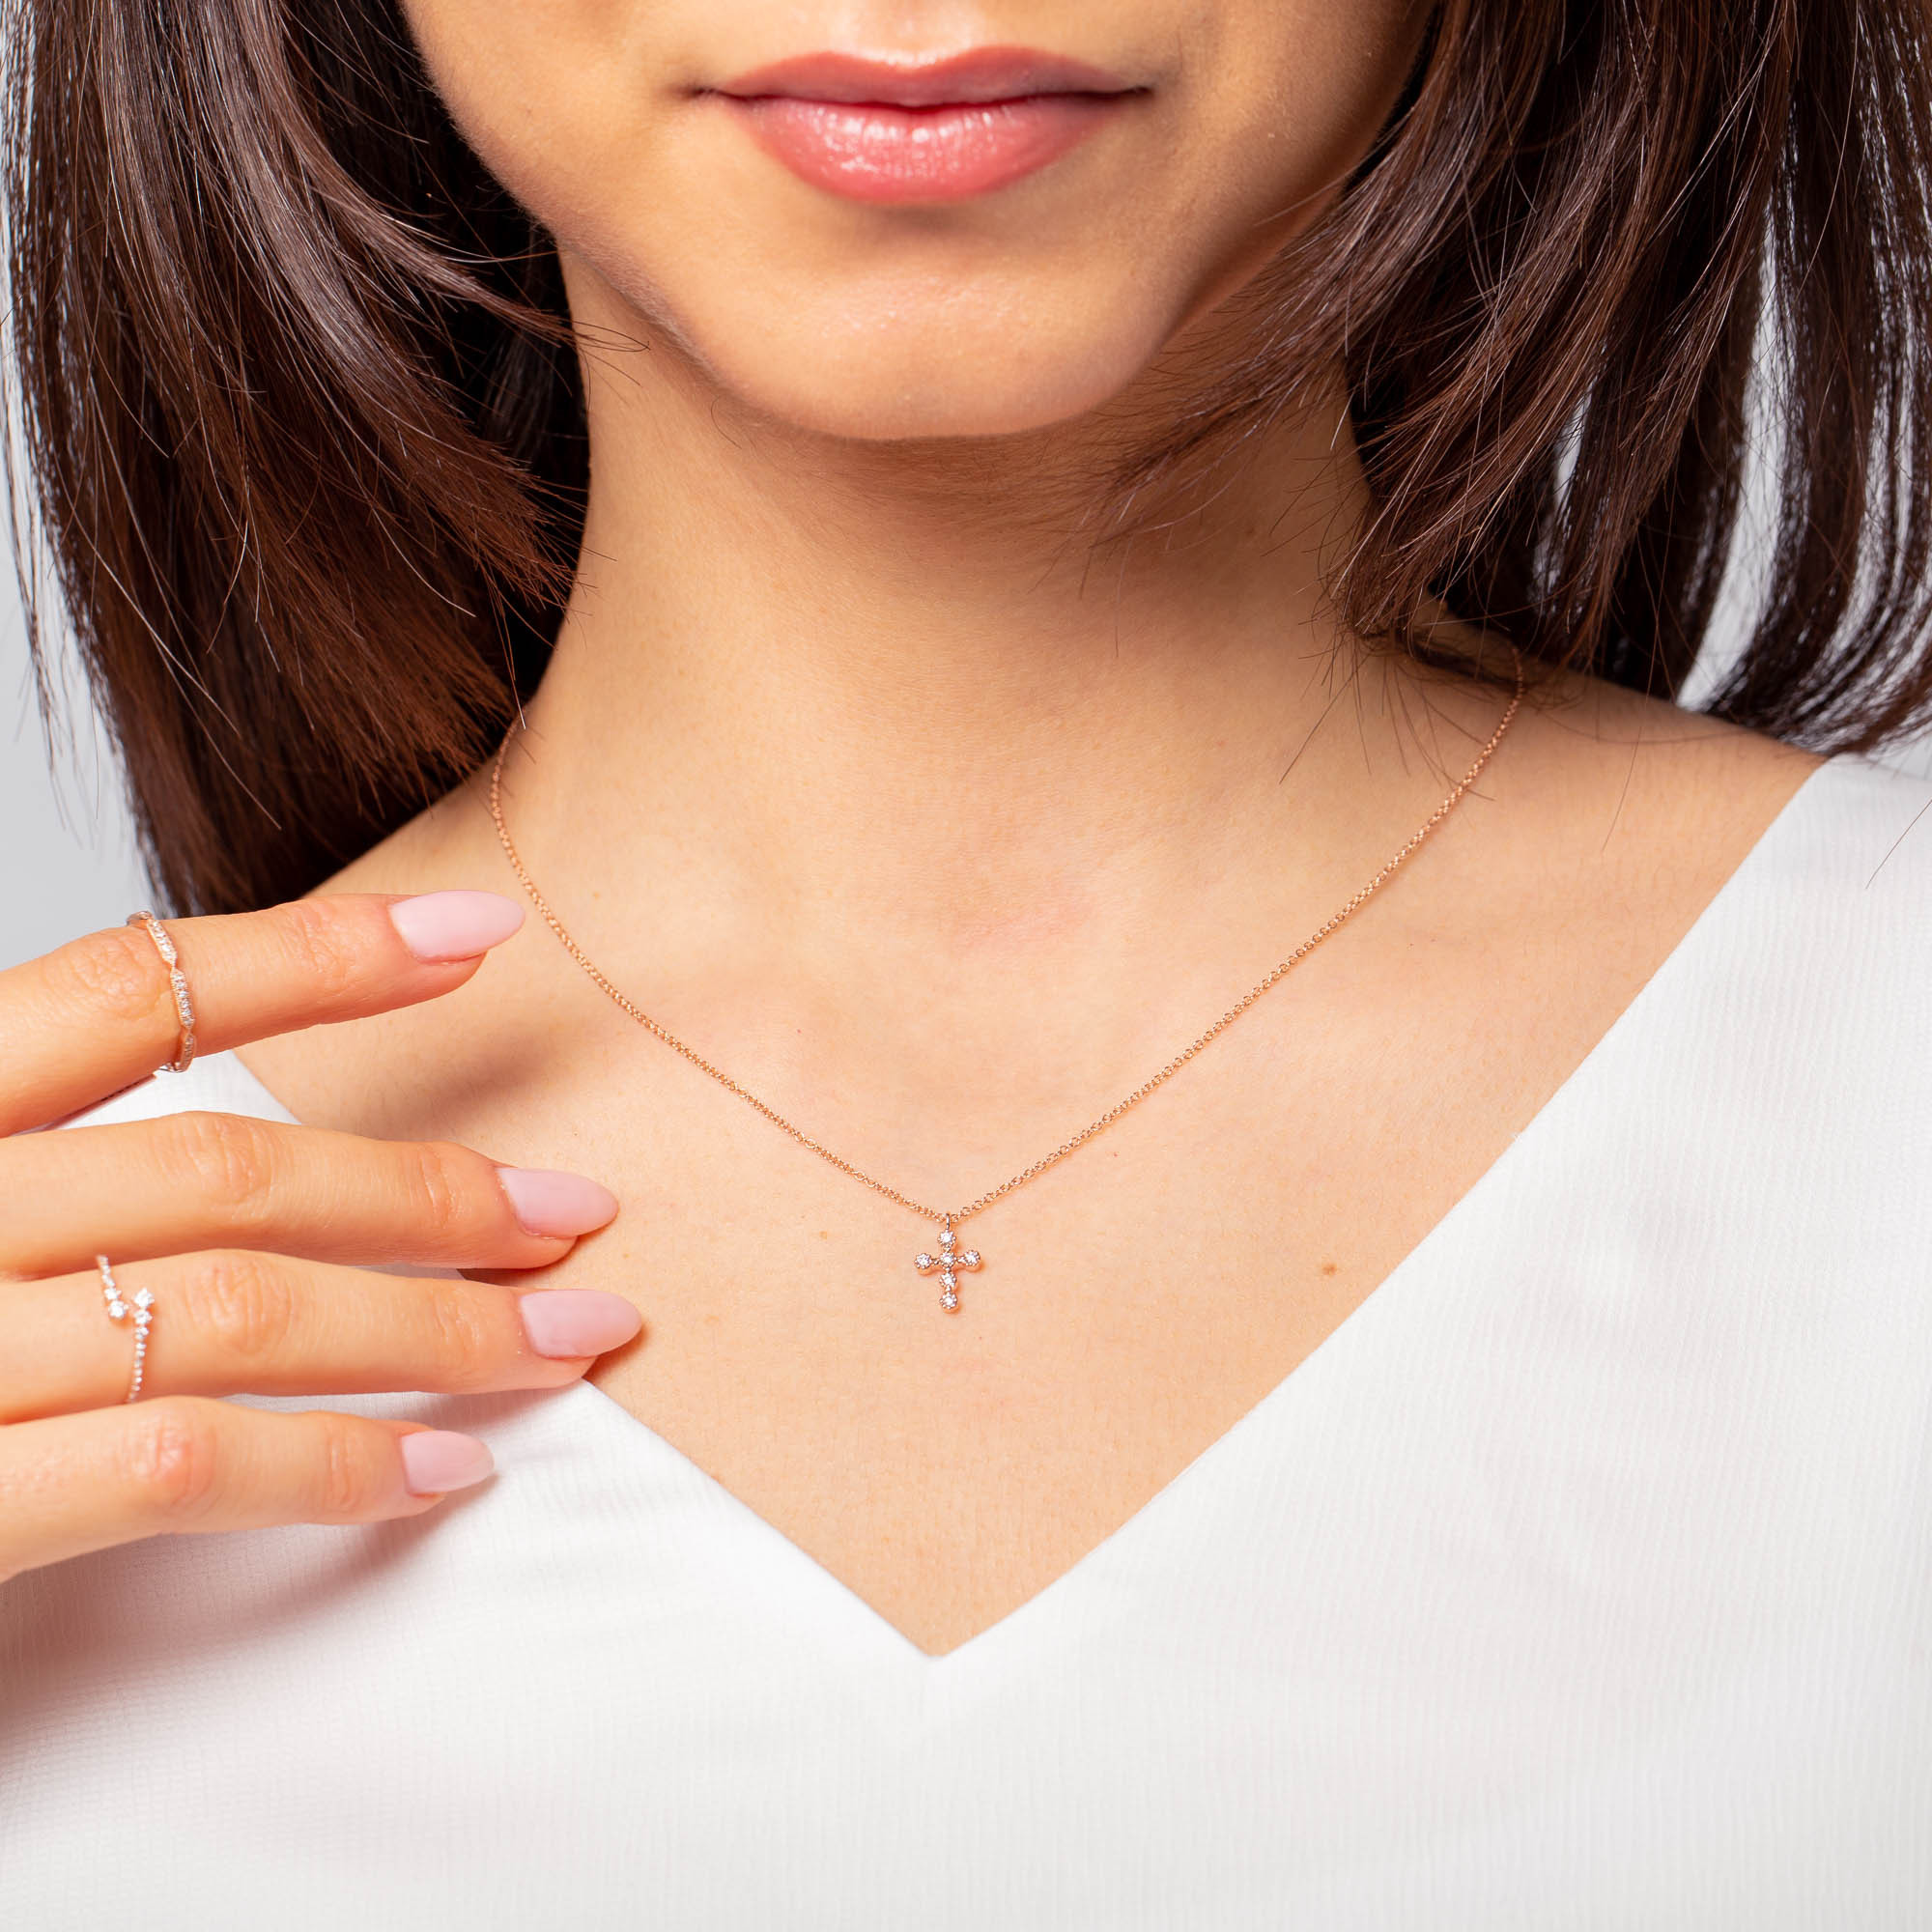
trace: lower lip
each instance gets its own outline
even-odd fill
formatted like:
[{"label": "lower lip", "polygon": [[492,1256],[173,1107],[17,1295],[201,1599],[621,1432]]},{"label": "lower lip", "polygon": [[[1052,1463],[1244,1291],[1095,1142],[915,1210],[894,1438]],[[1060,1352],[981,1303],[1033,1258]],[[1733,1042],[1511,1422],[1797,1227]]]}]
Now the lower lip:
[{"label": "lower lip", "polygon": [[740,100],[762,146],[803,182],[847,199],[874,203],[908,203],[960,200],[988,193],[1034,174],[1067,154],[1093,131],[1119,97],[1076,94],[1029,96],[1010,99],[915,108],[766,96]]}]

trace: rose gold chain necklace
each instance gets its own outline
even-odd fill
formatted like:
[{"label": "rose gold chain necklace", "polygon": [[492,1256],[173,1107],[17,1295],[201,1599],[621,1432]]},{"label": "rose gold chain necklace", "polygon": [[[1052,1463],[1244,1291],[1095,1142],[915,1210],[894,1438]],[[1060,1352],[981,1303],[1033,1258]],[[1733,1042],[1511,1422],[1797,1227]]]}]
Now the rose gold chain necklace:
[{"label": "rose gold chain necklace", "polygon": [[1046,1155],[958,1208],[949,1210],[921,1203],[829,1150],[650,1017],[602,972],[577,943],[540,893],[512,841],[501,804],[500,783],[504,763],[517,732],[507,735],[492,769],[488,805],[508,863],[537,911],[577,965],[626,1015],[811,1152],[894,1204],[940,1225],[938,1253],[920,1253],[913,1263],[922,1276],[939,1270],[944,1309],[958,1308],[957,1272],[982,1266],[979,1251],[959,1248],[957,1231],[964,1222],[1058,1164],[1152,1094],[1241,1016],[1373,895],[1457,805],[1493,753],[1519,708],[1524,690],[1521,658],[1517,654],[1515,692],[1495,729],[1465,774],[1401,849],[1343,906],[1201,1035],[1134,1091]]}]

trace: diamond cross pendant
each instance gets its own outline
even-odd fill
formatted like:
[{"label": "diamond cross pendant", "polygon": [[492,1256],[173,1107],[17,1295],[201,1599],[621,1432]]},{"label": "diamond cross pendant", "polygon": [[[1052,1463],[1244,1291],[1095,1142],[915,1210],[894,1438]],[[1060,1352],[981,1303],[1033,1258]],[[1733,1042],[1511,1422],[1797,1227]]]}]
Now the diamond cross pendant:
[{"label": "diamond cross pendant", "polygon": [[956,1310],[958,1303],[956,1271],[961,1268],[978,1269],[982,1265],[981,1257],[976,1250],[957,1250],[955,1233],[950,1222],[940,1233],[940,1253],[936,1255],[922,1252],[915,1259],[915,1265],[923,1276],[937,1268],[941,1271],[941,1305],[949,1311]]}]

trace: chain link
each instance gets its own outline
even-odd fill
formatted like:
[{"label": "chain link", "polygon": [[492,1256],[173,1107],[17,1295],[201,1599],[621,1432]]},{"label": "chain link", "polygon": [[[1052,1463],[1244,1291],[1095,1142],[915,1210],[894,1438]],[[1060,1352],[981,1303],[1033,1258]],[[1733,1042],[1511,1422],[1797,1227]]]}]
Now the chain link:
[{"label": "chain link", "polygon": [[540,893],[512,841],[501,804],[500,783],[504,763],[516,734],[514,726],[499,751],[491,773],[488,805],[508,863],[536,910],[577,965],[622,1011],[642,1028],[811,1152],[890,1202],[932,1221],[955,1227],[1034,1179],[1091,1141],[1162,1086],[1241,1016],[1367,901],[1455,808],[1489,761],[1519,709],[1525,688],[1520,655],[1515,653],[1515,692],[1498,724],[1463,777],[1397,853],[1361,889],[1207,1030],[1130,1094],[1045,1156],[959,1208],[949,1210],[924,1205],[853,1164],[818,1142],[648,1015],[603,973],[577,943]]}]

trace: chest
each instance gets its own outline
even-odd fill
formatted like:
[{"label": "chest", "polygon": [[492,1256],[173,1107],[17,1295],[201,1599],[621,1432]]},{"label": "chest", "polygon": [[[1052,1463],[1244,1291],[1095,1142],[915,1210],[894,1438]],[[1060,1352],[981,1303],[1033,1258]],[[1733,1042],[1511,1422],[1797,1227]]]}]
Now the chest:
[{"label": "chest", "polygon": [[[1379,987],[1330,980],[1303,1003],[1282,999],[1051,1170],[962,1224],[956,1245],[981,1262],[957,1273],[957,1309],[941,1304],[939,1225],[885,1201],[622,1023],[554,1074],[453,1123],[457,1136],[512,1159],[528,1150],[604,1179],[626,1205],[616,1224],[577,1249],[544,1283],[607,1288],[634,1298],[646,1318],[640,1338],[592,1369],[598,1389],[664,1436],[928,1654],[951,1652],[1062,1577],[1300,1368],[1466,1194],[1614,1016],[1615,980],[1522,1053],[1521,1010],[1492,1008],[1493,964],[1442,946],[1433,1000],[1405,1010]],[[969,1168],[994,1185],[1062,1141],[1049,1113],[1002,1123],[993,1076],[973,1095]]]},{"label": "chest", "polygon": [[[1512,1149],[1652,979],[1764,827],[1764,801],[1755,800],[1666,867],[1605,858],[1603,837],[1445,843],[1401,899],[1378,901],[1202,1052],[1089,1141],[962,1223],[958,1243],[980,1254],[951,1312],[915,1257],[938,1252],[940,1228],[816,1155],[605,1002],[534,923],[455,999],[366,1024],[340,1064],[385,1069],[379,1082],[347,1090],[282,1052],[261,1069],[301,1117],[390,1136],[458,1138],[503,1160],[580,1169],[615,1189],[623,1212],[543,1280],[627,1293],[644,1313],[640,1337],[594,1367],[596,1388],[671,1444],[927,1655],[950,1653],[1044,1591],[1302,1370]],[[1164,988],[1102,972],[1069,998],[1033,979],[1023,1009],[956,986],[946,1009],[923,1014],[889,975],[765,1035],[785,1078],[752,1082],[844,1162],[942,1211],[1029,1170],[1134,1091],[1217,1010],[1209,974],[1197,1004],[1136,1035],[1135,1009]],[[1048,1016],[1057,1011],[1068,1041],[1098,1034],[1139,1041],[1108,1073],[1061,1065]],[[747,983],[713,1001],[715,1033],[773,1006],[779,984]],[[1221,955],[1191,931],[1171,963],[1196,972]],[[759,1053],[697,1035],[749,1081]],[[1264,957],[1265,934],[1244,931],[1229,955]],[[838,1051],[792,1052],[843,1027]]]}]

